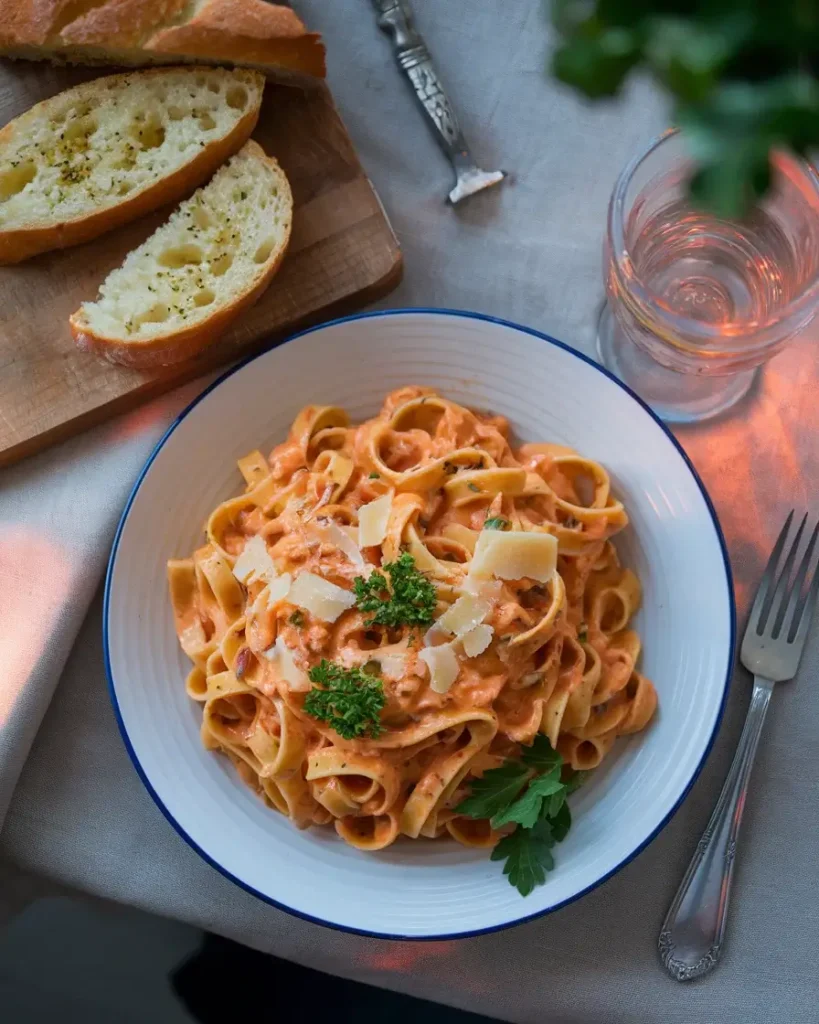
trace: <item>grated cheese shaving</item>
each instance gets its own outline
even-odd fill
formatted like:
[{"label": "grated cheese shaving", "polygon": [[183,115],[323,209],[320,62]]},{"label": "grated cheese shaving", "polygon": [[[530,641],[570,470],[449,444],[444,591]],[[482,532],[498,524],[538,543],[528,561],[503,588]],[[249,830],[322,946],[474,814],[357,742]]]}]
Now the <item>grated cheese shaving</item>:
[{"label": "grated cheese shaving", "polygon": [[390,654],[379,654],[376,659],[380,664],[381,674],[394,681],[399,681],[406,675],[407,655],[399,653],[394,653]]},{"label": "grated cheese shaving", "polygon": [[461,638],[464,651],[468,657],[476,657],[485,651],[491,643],[493,634],[493,628],[485,624],[477,626]]},{"label": "grated cheese shaving", "polygon": [[386,536],[393,500],[392,492],[391,492],[361,507],[358,512],[359,520],[359,534],[358,541],[361,548],[380,545]]},{"label": "grated cheese shaving", "polygon": [[512,580],[528,578],[544,583],[552,578],[556,569],[558,545],[555,537],[545,532],[504,532],[484,530],[478,539],[469,572],[470,576],[482,578],[490,576]]},{"label": "grated cheese shaving", "polygon": [[286,599],[290,591],[292,582],[292,577],[290,573],[285,573],[270,580],[267,590],[267,604],[269,608],[277,603]]},{"label": "grated cheese shaving", "polygon": [[437,693],[446,693],[458,677],[460,666],[457,656],[451,644],[445,644],[435,647],[426,647],[419,652],[419,658],[427,665],[430,675],[430,688]]},{"label": "grated cheese shaving", "polygon": [[317,531],[321,538],[339,549],[351,563],[363,570],[367,564],[358,546],[350,535],[332,519],[318,524]]},{"label": "grated cheese shaving", "polygon": [[458,598],[454,603],[437,621],[438,626],[459,638],[470,632],[483,621],[492,609],[492,602],[482,597],[467,594]]},{"label": "grated cheese shaving", "polygon": [[241,582],[246,585],[261,579],[270,581],[278,574],[275,565],[269,554],[263,537],[256,535],[248,540],[242,552],[236,560],[233,570],[234,576]]},{"label": "grated cheese shaving", "polygon": [[334,622],[345,611],[354,606],[356,599],[353,592],[344,589],[312,573],[304,572],[297,577],[290,589],[289,600],[323,621]]},{"label": "grated cheese shaving", "polygon": [[304,692],[311,689],[311,684],[307,675],[297,666],[291,650],[285,643],[283,637],[279,636],[273,646],[262,653],[265,658],[276,665],[282,677],[287,683],[290,690]]}]

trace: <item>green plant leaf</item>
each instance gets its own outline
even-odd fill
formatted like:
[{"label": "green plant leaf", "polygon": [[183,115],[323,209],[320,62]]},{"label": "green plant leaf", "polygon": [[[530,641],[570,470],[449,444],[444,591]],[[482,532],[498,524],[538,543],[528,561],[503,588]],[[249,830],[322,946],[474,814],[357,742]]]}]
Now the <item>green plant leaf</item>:
[{"label": "green plant leaf", "polygon": [[498,829],[507,824],[514,822],[528,829],[533,827],[541,815],[544,799],[560,796],[561,804],[565,798],[563,785],[560,780],[560,766],[556,765],[549,773],[535,778],[531,781],[525,792],[516,800],[494,816],[490,823],[492,828]]},{"label": "green plant leaf", "polygon": [[503,871],[522,896],[528,896],[534,888],[545,883],[546,873],[554,868],[554,860],[550,851],[555,842],[549,821],[539,820],[532,829],[517,827],[515,831],[501,840],[494,848],[491,855],[492,861],[505,860]]},{"label": "green plant leaf", "polygon": [[552,58],[552,72],[559,80],[578,89],[591,99],[597,99],[614,95],[639,58],[639,50],[632,32],[622,29],[609,29],[593,37],[575,36],[556,49]]},{"label": "green plant leaf", "polygon": [[455,808],[456,813],[478,819],[486,818],[491,819],[500,814],[515,801],[529,777],[531,771],[519,761],[508,761],[497,768],[486,771],[481,778],[472,781],[470,795]]},{"label": "green plant leaf", "polygon": [[313,667],[308,674],[310,681],[317,685],[307,692],[302,705],[304,712],[321,721],[325,722],[341,736],[348,740],[368,735],[376,739],[381,733],[380,713],[386,704],[386,700],[381,679],[358,668],[347,669],[341,665],[322,659],[319,665]]},{"label": "green plant leaf", "polygon": [[538,733],[530,746],[523,748],[521,756],[523,763],[535,769],[538,773],[551,770],[553,767],[562,765],[562,757],[553,749],[549,740],[545,735]]},{"label": "green plant leaf", "polygon": [[748,0],[674,0],[551,0],[552,20],[561,37],[551,63],[554,76],[593,99],[614,95],[633,70],[646,72],[657,80],[672,99],[677,120],[691,144],[696,169],[689,191],[696,203],[719,216],[736,218],[747,215],[772,184],[769,155],[772,149],[789,149],[803,157],[819,146],[819,3],[809,2],[775,4]]},{"label": "green plant leaf", "polygon": [[559,810],[555,815],[550,817],[550,822],[554,839],[558,842],[562,842],[570,830],[572,821],[569,805],[564,800]]},{"label": "green plant leaf", "polygon": [[390,627],[431,625],[438,596],[434,586],[416,567],[414,559],[410,553],[403,552],[396,561],[387,564],[383,567],[389,578],[389,585],[385,576],[376,569],[367,577],[355,577],[353,584],[357,607],[362,611],[375,614],[365,625],[380,625]]}]

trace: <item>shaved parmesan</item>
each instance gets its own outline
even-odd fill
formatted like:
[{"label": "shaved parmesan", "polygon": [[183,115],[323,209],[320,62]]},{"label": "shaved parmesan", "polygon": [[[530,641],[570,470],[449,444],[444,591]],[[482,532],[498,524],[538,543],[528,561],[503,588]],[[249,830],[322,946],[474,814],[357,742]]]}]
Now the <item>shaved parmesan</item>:
[{"label": "shaved parmesan", "polygon": [[492,602],[477,596],[467,594],[458,598],[452,606],[437,620],[436,625],[459,638],[470,632],[483,621],[492,609]]},{"label": "shaved parmesan", "polygon": [[438,626],[436,621],[426,632],[423,639],[424,646],[429,647],[439,646],[445,643],[449,642],[450,634]]},{"label": "shaved parmesan", "polygon": [[484,652],[491,643],[493,634],[493,628],[488,625],[484,624],[477,626],[472,630],[461,638],[464,651],[468,657],[475,657]]},{"label": "shaved parmesan", "polygon": [[268,608],[268,588],[264,587],[257,596],[254,602],[250,607],[248,613],[248,618],[262,616]]},{"label": "shaved parmesan", "polygon": [[393,496],[391,492],[361,507],[358,512],[359,520],[359,536],[358,541],[361,548],[380,545],[386,537],[388,524],[392,508]]},{"label": "shaved parmesan", "polygon": [[503,585],[501,580],[488,580],[477,577],[478,576],[467,575],[463,582],[462,588],[463,593],[470,594],[489,601],[493,604],[499,600]]},{"label": "shaved parmesan", "polygon": [[471,576],[482,577],[494,576],[502,579],[517,580],[525,577],[544,583],[552,578],[556,569],[558,544],[555,537],[545,532],[503,532],[492,530],[484,530],[479,537],[469,571]]},{"label": "shaved parmesan", "polygon": [[382,675],[394,681],[399,681],[406,675],[407,655],[399,653],[394,653],[390,654],[378,654],[375,660],[379,661]]},{"label": "shaved parmesan", "polygon": [[250,609],[250,614],[255,617],[261,616],[279,602],[287,598],[291,585],[292,579],[291,574],[287,573],[280,576],[272,578],[269,584],[261,590]]},{"label": "shaved parmesan", "polygon": [[355,594],[309,572],[305,572],[298,576],[290,588],[289,600],[323,621],[334,622],[345,611],[354,606],[356,600]]},{"label": "shaved parmesan", "polygon": [[333,520],[328,520],[319,524],[318,532],[321,538],[339,549],[348,559],[352,563],[363,570],[367,564],[358,546],[349,534]]},{"label": "shaved parmesan", "polygon": [[419,658],[427,665],[430,675],[430,688],[437,693],[446,693],[458,677],[460,666],[457,656],[451,644],[445,644],[440,646],[423,648],[419,653]]},{"label": "shaved parmesan", "polygon": [[267,590],[267,603],[269,607],[287,598],[292,585],[292,577],[290,573],[285,573],[270,580]]},{"label": "shaved parmesan", "polygon": [[248,540],[243,551],[234,562],[233,575],[244,584],[254,583],[258,580],[270,580],[278,574],[274,563],[268,552],[264,539],[260,535],[255,535]]},{"label": "shaved parmesan", "polygon": [[307,674],[302,671],[296,663],[292,651],[285,643],[283,637],[279,636],[273,646],[262,653],[265,658],[275,664],[284,680],[288,685],[289,689],[295,691],[306,691],[312,688]]}]

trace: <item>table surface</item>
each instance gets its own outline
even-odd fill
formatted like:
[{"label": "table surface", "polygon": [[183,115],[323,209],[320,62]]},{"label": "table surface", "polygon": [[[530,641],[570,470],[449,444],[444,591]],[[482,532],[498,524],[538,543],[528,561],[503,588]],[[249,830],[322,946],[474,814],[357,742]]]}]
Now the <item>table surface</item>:
[{"label": "table surface", "polygon": [[[819,901],[814,879],[819,821],[819,703],[814,692],[819,661],[819,629],[811,638],[798,681],[776,692],[758,759],[741,837],[727,949],[716,973],[684,987],[667,977],[657,963],[656,938],[662,918],[714,803],[739,735],[750,692],[747,675],[736,672],[718,741],[692,793],[662,834],[621,872],[577,903],[538,921],[501,933],[458,942],[411,944],[347,936],[290,917],[248,896],[207,866],[173,831],[142,787],[120,741],[106,694],[101,649],[101,600],[96,596],[16,789],[0,840],[0,852],[14,864],[45,879],[186,921],[313,967],[516,1022],[677,1022],[816,1021],[818,1012]],[[530,324],[590,353],[600,293],[600,245],[607,200],[617,171],[666,121],[660,100],[641,83],[615,104],[586,106],[544,77],[548,35],[539,0],[508,4],[459,1],[413,0],[418,19],[482,164],[510,170],[511,182],[454,210],[442,205],[450,175],[392,62],[367,0],[301,0],[300,10],[328,41],[331,84],[354,140],[404,247],[407,277],[386,305],[437,305],[478,310]],[[714,497],[731,549],[741,611],[787,508],[807,506],[819,463],[816,346],[804,338],[768,365],[752,395],[724,421],[678,432]],[[171,407],[128,425],[127,474],[131,480]],[[90,475],[96,496],[106,493],[87,449],[67,447],[62,468],[67,480]],[[36,517],[33,495],[16,499],[20,524]],[[115,514],[98,542],[100,566],[108,546]],[[112,457],[110,436],[100,457]]]}]

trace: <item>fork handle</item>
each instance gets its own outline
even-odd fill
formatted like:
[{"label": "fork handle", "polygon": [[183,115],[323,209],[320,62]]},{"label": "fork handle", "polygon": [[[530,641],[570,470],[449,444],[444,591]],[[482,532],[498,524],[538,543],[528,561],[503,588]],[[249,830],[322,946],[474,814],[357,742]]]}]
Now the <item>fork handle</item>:
[{"label": "fork handle", "polygon": [[381,29],[392,36],[396,59],[412,85],[417,98],[435,130],[437,141],[453,163],[466,160],[470,167],[474,165],[469,154],[454,110],[441,84],[424,41],[415,27],[411,9],[407,0],[376,0],[380,13],[378,24]]},{"label": "fork handle", "polygon": [[740,741],[729,772],[710,820],[663,923],[658,942],[660,957],[668,972],[678,981],[692,980],[711,971],[719,961],[722,952],[737,841],[754,760],[769,704],[773,682],[755,675],[753,693]]}]

